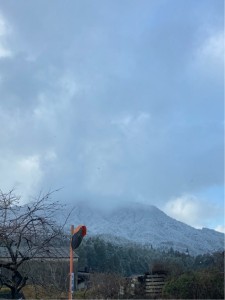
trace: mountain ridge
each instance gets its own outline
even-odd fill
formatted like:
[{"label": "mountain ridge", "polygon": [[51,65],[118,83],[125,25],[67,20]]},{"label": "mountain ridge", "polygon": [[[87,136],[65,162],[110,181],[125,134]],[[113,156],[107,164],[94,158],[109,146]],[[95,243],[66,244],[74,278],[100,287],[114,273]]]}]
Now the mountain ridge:
[{"label": "mountain ridge", "polygon": [[180,221],[178,221],[172,218],[155,206],[146,204],[132,203],[128,203],[107,211],[92,207],[84,203],[77,203],[73,205],[74,208],[72,213],[68,220],[68,223],[84,224],[88,227],[88,236],[94,236],[98,235],[105,239],[119,243],[126,243],[130,242],[162,249],[167,249],[172,248],[181,252],[185,252],[188,248],[190,255],[195,255],[224,250],[224,234],[208,228],[198,229],[192,227]]}]

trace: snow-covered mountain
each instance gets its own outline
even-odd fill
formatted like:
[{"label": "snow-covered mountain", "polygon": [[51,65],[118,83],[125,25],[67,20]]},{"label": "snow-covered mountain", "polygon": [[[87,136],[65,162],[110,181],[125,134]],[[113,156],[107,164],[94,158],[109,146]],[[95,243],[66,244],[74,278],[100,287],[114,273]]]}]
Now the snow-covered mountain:
[{"label": "snow-covered mountain", "polygon": [[73,224],[76,226],[80,224],[86,224],[89,236],[96,235],[100,235],[104,238],[119,243],[133,242],[145,245],[151,245],[157,248],[172,248],[181,251],[186,251],[187,247],[190,254],[195,255],[224,249],[224,234],[206,228],[200,229],[196,229],[172,218],[167,215],[155,206],[134,203],[108,211],[104,212],[89,206],[83,203],[79,203],[74,205],[73,211],[68,220],[68,224]]}]

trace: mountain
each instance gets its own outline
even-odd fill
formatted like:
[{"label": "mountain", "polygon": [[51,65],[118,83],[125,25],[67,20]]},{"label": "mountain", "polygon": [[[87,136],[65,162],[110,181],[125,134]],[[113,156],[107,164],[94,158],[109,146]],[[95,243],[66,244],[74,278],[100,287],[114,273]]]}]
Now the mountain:
[{"label": "mountain", "polygon": [[102,211],[96,208],[89,206],[85,203],[79,203],[74,205],[74,208],[67,223],[76,225],[83,224],[87,226],[88,236],[99,235],[105,239],[118,243],[129,243],[131,242],[143,245],[151,245],[155,248],[166,249],[172,248],[179,251],[184,252],[188,249],[191,255],[196,255],[211,252],[219,251],[224,249],[224,234],[206,228],[200,229],[196,229],[172,218],[167,215],[155,206],[135,203],[128,204],[124,206],[121,206],[110,211]]}]

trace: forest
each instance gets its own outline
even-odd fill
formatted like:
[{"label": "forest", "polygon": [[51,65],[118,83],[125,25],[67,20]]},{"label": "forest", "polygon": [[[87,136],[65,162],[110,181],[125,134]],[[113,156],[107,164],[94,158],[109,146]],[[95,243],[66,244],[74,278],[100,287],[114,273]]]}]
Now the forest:
[{"label": "forest", "polygon": [[[171,248],[167,250],[161,250],[137,245],[133,244],[129,245],[116,245],[112,242],[105,241],[98,237],[93,237],[85,240],[77,252],[79,256],[79,269],[88,268],[91,273],[96,274],[117,274],[117,277],[126,278],[147,273],[152,273],[163,272],[166,276],[166,282],[163,291],[162,297],[166,299],[224,299],[224,252],[217,252],[210,254],[199,255],[195,257],[189,255],[188,250],[183,254]],[[144,292],[138,292],[132,298],[145,298]],[[117,292],[113,296],[117,298]],[[105,275],[106,279],[107,282],[107,275]]]},{"label": "forest", "polygon": [[214,268],[222,272],[224,269],[224,262],[223,253],[217,252],[211,254],[207,254],[195,256],[190,256],[187,249],[185,253],[182,253],[171,248],[166,250],[161,250],[153,247],[136,245],[135,243],[122,245],[107,241],[96,236],[97,237],[91,237],[84,239],[80,247],[76,252],[79,257],[79,270],[88,267],[91,271],[100,272],[114,272],[122,275],[123,276],[129,276],[133,274],[140,274],[146,272],[151,272],[154,265],[159,264],[164,266],[166,272],[171,275],[176,275],[185,272],[203,270],[209,268],[213,269]]}]

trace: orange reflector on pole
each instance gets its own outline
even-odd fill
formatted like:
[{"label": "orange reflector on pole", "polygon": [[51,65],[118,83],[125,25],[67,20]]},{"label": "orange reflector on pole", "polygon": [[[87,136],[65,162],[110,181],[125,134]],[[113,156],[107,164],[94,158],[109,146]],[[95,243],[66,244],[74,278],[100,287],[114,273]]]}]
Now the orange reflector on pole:
[{"label": "orange reflector on pole", "polygon": [[86,226],[82,225],[79,225],[76,229],[74,229],[71,241],[71,246],[73,250],[77,249],[81,243],[83,238],[86,234],[87,233],[87,229]]}]

